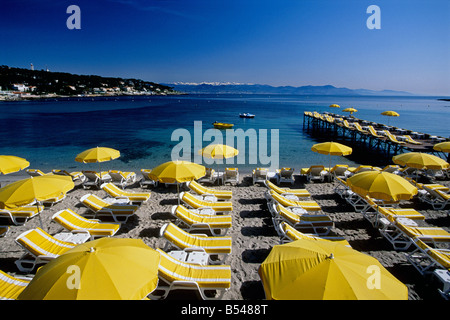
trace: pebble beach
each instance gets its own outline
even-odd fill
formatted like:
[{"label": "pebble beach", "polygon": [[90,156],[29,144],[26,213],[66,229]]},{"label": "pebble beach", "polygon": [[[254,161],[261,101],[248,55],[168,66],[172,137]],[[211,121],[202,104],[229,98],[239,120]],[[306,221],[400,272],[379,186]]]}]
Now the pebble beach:
[{"label": "pebble beach", "polygon": [[[264,195],[268,187],[257,184],[253,185],[251,175],[241,175],[239,185],[212,186],[212,187],[225,190],[232,190],[233,218],[232,226],[226,235],[232,237],[232,252],[224,263],[231,266],[232,274],[231,288],[224,294],[223,300],[260,300],[265,298],[264,290],[258,274],[258,268],[267,256],[273,246],[280,244],[280,239],[274,228]],[[308,189],[312,199],[319,204],[323,213],[329,216],[335,223],[330,235],[343,236],[350,244],[353,249],[375,257],[390,272],[408,287],[408,300],[425,300],[442,299],[436,289],[436,284],[420,275],[406,259],[404,253],[394,250],[391,244],[359,213],[335,193],[336,182],[307,182],[305,177],[296,174],[295,184],[287,187]],[[149,188],[151,199],[139,208],[136,214],[128,219],[114,237],[125,238],[139,238],[152,248],[164,248],[166,241],[159,234],[161,228],[164,224],[176,221],[170,212],[171,208],[178,203],[176,186]],[[79,200],[84,194],[93,193],[103,198],[107,196],[106,192],[97,189],[85,190],[77,182],[74,189],[68,193],[64,200],[48,208],[41,213],[41,218],[44,229],[51,235],[64,231],[60,225],[51,220],[51,216],[58,211],[69,208],[82,215],[90,211]],[[18,270],[14,261],[22,256],[24,250],[13,240],[23,232],[40,226],[39,218],[34,218],[22,226],[13,226],[5,237],[1,239],[0,270],[15,275],[23,275]],[[402,202],[401,207],[412,207],[427,217],[423,225],[441,227],[450,232],[450,219],[446,210],[432,210],[432,206],[414,200]],[[181,294],[170,294],[168,298],[183,299],[196,299],[196,295],[190,292]],[[125,188],[130,191],[139,192],[148,191],[136,183]],[[450,186],[449,181],[439,181],[440,184]]]}]

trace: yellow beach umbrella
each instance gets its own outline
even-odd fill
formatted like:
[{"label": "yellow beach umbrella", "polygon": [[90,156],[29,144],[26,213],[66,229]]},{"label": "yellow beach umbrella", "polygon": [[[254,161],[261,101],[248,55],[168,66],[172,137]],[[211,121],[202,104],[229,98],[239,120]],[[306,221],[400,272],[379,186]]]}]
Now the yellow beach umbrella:
[{"label": "yellow beach umbrella", "polygon": [[318,153],[328,155],[336,155],[343,156],[350,155],[352,152],[352,148],[336,142],[326,142],[322,143],[316,144],[312,146],[311,150]]},{"label": "yellow beach umbrella", "polygon": [[[352,148],[336,142],[326,142],[322,143],[316,144],[312,146],[311,150],[320,154],[330,155],[329,156],[329,169],[331,169],[331,157],[332,155],[343,156],[350,155],[352,152]],[[329,179],[331,179],[331,176],[329,176]]]},{"label": "yellow beach umbrella", "polygon": [[160,165],[153,169],[149,175],[151,178],[156,179],[163,183],[173,183],[177,182],[179,183],[191,181],[202,177],[206,174],[206,170],[204,166],[194,163],[187,161],[170,161]]},{"label": "yellow beach umbrella", "polygon": [[442,159],[436,156],[430,154],[417,152],[411,152],[402,154],[393,157],[393,162],[396,164],[409,167],[426,170],[428,169],[433,170],[439,170],[449,168],[449,163]]},{"label": "yellow beach umbrella", "polygon": [[239,153],[240,152],[236,149],[227,145],[217,144],[212,144],[198,151],[199,154],[207,158],[216,159],[221,159],[233,157],[238,155]]},{"label": "yellow beach umbrella", "polygon": [[375,170],[358,173],[347,179],[347,183],[351,190],[363,196],[368,196],[372,198],[388,201],[408,200],[418,193],[418,189],[402,177],[392,173]]},{"label": "yellow beach umbrella", "polygon": [[0,207],[1,209],[18,207],[30,204],[35,201],[38,202],[52,198],[56,198],[66,193],[74,188],[74,183],[71,177],[58,175],[43,175],[45,176],[32,177],[14,182],[0,189]]},{"label": "yellow beach umbrella", "polygon": [[[97,163],[114,160],[120,157],[120,152],[114,149],[105,147],[98,147],[94,148],[88,149],[80,153],[76,156],[75,161],[85,163]],[[101,168],[99,163],[99,172],[101,177],[102,175]]]},{"label": "yellow beach umbrella", "polygon": [[345,112],[349,112],[351,116],[352,114],[353,113],[358,111],[358,110],[354,108],[346,108],[342,110]]},{"label": "yellow beach umbrella", "polygon": [[148,247],[141,239],[111,238],[103,238],[81,244],[61,255],[39,269],[32,280],[19,296],[18,300],[140,300],[144,298],[156,288],[158,281],[158,269],[160,258],[159,252]]},{"label": "yellow beach umbrella", "polygon": [[447,142],[442,142],[434,145],[433,149],[437,151],[448,153],[450,153],[450,141],[445,141]]},{"label": "yellow beach umbrella", "polygon": [[119,158],[121,153],[117,150],[111,148],[103,147],[95,147],[97,148],[92,148],[84,151],[77,155],[75,159],[75,161],[85,163],[94,163],[108,161]]},{"label": "yellow beach umbrella", "polygon": [[27,168],[30,164],[27,160],[16,156],[6,155],[0,155],[0,173],[5,174],[16,172],[21,170]]},{"label": "yellow beach umbrella", "polygon": [[[187,161],[180,161],[170,161],[162,164],[151,170],[149,177],[153,179],[158,180],[163,183],[177,183],[177,191],[179,195],[179,183],[187,182],[200,178],[206,175],[206,170],[204,166],[194,163]],[[179,196],[178,198],[178,205],[180,202]]]},{"label": "yellow beach umbrella", "polygon": [[328,107],[335,108],[339,108],[341,107],[337,104],[332,104]]},{"label": "yellow beach umbrella", "polygon": [[[393,111],[385,111],[380,114],[383,115],[391,117],[399,117],[399,114],[397,112]],[[389,118],[388,120],[388,126],[389,124]]]},{"label": "yellow beach umbrella", "polygon": [[434,145],[433,149],[437,151],[448,153],[449,153],[447,157],[447,162],[449,162],[450,160],[450,141],[445,141],[447,142],[442,142]]},{"label": "yellow beach umbrella", "polygon": [[393,111],[385,111],[380,114],[382,115],[394,117],[399,117],[399,114],[397,112]]},{"label": "yellow beach umbrella", "polygon": [[267,299],[280,300],[408,300],[408,288],[382,266],[377,259],[340,244],[330,241],[298,240],[287,244],[274,246],[265,260],[260,266],[258,272],[262,282]]}]

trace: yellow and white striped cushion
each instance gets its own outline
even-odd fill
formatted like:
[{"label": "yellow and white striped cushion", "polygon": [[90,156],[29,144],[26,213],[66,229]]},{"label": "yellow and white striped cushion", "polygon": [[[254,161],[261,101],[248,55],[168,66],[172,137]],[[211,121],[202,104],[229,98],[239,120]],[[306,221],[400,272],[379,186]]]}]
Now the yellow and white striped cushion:
[{"label": "yellow and white striped cushion", "polygon": [[206,253],[213,254],[226,254],[231,253],[232,241],[232,237],[212,237],[200,236],[193,234],[188,233],[178,227],[174,223],[170,223],[166,225],[163,236],[171,242],[176,246],[181,249],[190,248],[200,248],[204,249]]},{"label": "yellow and white striped cushion", "polygon": [[120,224],[108,223],[101,223],[97,221],[93,220],[87,219],[79,215],[70,209],[66,209],[58,212],[51,218],[57,222],[70,231],[77,230],[85,230],[90,234],[94,236],[111,236],[115,234],[120,228]]},{"label": "yellow and white striped cushion", "polygon": [[189,225],[200,224],[204,224],[212,228],[230,228],[232,225],[232,217],[229,215],[199,215],[189,210],[185,207],[183,205],[179,205],[176,209],[175,214],[176,216]]},{"label": "yellow and white striped cushion", "polygon": [[53,237],[40,228],[36,228],[28,231],[20,235],[20,236],[15,240],[35,256],[39,256],[41,255],[55,258],[76,246],[76,244],[63,241],[57,239]]},{"label": "yellow and white striped cushion", "polygon": [[230,288],[231,282],[231,268],[227,265],[208,265],[204,266],[182,262],[172,257],[160,249],[156,249],[160,254],[159,275],[169,282],[178,281],[196,282],[200,288],[223,288],[225,289]]},{"label": "yellow and white striped cushion", "polygon": [[0,300],[16,300],[19,295],[25,288],[29,284],[29,280],[24,280],[13,277],[7,274],[0,270]]}]

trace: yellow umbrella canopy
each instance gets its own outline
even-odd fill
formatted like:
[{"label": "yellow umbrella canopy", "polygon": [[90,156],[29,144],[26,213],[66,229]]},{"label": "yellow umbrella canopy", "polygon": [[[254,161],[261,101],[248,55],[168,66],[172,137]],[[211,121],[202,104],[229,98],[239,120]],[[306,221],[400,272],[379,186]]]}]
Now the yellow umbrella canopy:
[{"label": "yellow umbrella canopy", "polygon": [[397,112],[393,111],[385,111],[380,114],[382,115],[394,117],[398,117],[400,115]]},{"label": "yellow umbrella canopy", "polygon": [[363,196],[368,196],[372,198],[389,201],[409,200],[418,193],[417,188],[410,183],[404,178],[392,173],[375,170],[358,173],[347,179],[347,183],[351,190]]},{"label": "yellow umbrella canopy", "polygon": [[39,269],[30,283],[19,296],[18,300],[139,300],[144,298],[156,288],[158,281],[158,269],[160,258],[159,252],[148,247],[141,239],[111,238],[103,238],[81,244],[61,255]]},{"label": "yellow umbrella canopy", "polygon": [[437,151],[448,153],[450,153],[450,141],[445,141],[447,142],[442,142],[434,145],[433,149]]},{"label": "yellow umbrella canopy", "polygon": [[221,159],[233,157],[238,155],[239,153],[240,152],[236,149],[227,145],[217,144],[212,144],[198,151],[199,154],[207,158],[216,159]]},{"label": "yellow umbrella canopy", "polygon": [[332,104],[328,107],[335,108],[339,108],[341,107],[337,104]]},{"label": "yellow umbrella canopy", "polygon": [[0,207],[1,209],[18,207],[29,204],[35,201],[40,201],[58,197],[66,193],[74,188],[74,183],[71,177],[58,175],[43,175],[45,176],[32,177],[14,182],[0,189]]},{"label": "yellow umbrella canopy", "polygon": [[346,108],[342,110],[345,112],[349,112],[351,114],[358,111],[357,109],[353,108]]},{"label": "yellow umbrella canopy", "polygon": [[6,155],[0,155],[0,173],[5,174],[16,172],[23,169],[27,168],[30,164],[27,160],[16,156]]},{"label": "yellow umbrella canopy", "polygon": [[449,168],[449,163],[442,159],[436,156],[430,154],[417,152],[410,152],[408,153],[401,154],[393,157],[393,162],[396,164],[409,167],[420,169],[424,169],[439,170]]},{"label": "yellow umbrella canopy", "polygon": [[[352,152],[352,148],[336,142],[326,142],[322,143],[316,144],[312,146],[311,150],[320,154],[330,155],[329,163],[329,167],[331,170],[331,157],[332,155],[343,156],[350,155]],[[329,176],[329,179],[331,179],[331,176]]]},{"label": "yellow umbrella canopy", "polygon": [[338,155],[342,156],[349,155],[352,153],[352,148],[336,142],[323,142],[325,143],[321,143],[313,145],[311,149],[313,151],[321,154],[332,155]]},{"label": "yellow umbrella canopy", "polygon": [[299,240],[286,244],[274,246],[265,260],[260,266],[258,272],[264,287],[266,298],[276,300],[401,300],[407,300],[408,296],[407,287],[386,270],[377,259],[340,244],[330,241]]},{"label": "yellow umbrella canopy", "polygon": [[163,183],[173,183],[177,182],[180,183],[194,180],[203,177],[206,173],[205,167],[201,165],[187,161],[180,161],[170,161],[162,164],[153,169],[149,175],[152,179],[157,179]]},{"label": "yellow umbrella canopy", "polygon": [[85,163],[92,163],[108,161],[119,158],[121,153],[117,150],[111,148],[103,147],[95,147],[97,148],[92,148],[84,151],[77,155],[75,159],[75,161]]}]

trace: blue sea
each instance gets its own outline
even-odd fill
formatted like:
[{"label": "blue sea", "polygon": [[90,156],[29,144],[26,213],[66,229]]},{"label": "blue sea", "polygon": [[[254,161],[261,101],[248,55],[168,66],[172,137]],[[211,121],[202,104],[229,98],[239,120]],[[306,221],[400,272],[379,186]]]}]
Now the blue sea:
[{"label": "blue sea", "polygon": [[[358,112],[354,114],[357,118],[383,123],[434,135],[449,137],[450,101],[437,101],[437,97],[307,96],[285,95],[185,95],[181,96],[147,96],[96,98],[75,98],[40,101],[0,102],[0,153],[20,156],[30,161],[30,167],[48,172],[53,169],[80,170],[98,169],[105,170],[113,169],[138,171],[143,168],[152,168],[164,162],[172,160],[172,151],[180,149],[179,158],[195,161],[199,146],[204,147],[222,137],[226,143],[225,130],[211,130],[213,121],[231,123],[242,132],[256,134],[258,140],[247,139],[244,144],[234,144],[240,151],[240,158],[229,159],[230,163],[214,164],[203,162],[206,166],[226,167],[238,167],[240,171],[246,173],[259,166],[266,166],[276,150],[272,141],[276,141],[279,155],[271,164],[293,167],[297,169],[315,164],[329,164],[329,157],[311,152],[311,146],[317,142],[303,131],[303,111],[327,111],[344,114],[342,109],[348,107],[356,108]],[[121,151],[121,158],[100,164],[84,164],[75,162],[75,156],[86,149],[97,146],[109,147]],[[342,163],[354,166],[360,164],[346,157],[331,157],[332,164]],[[387,110],[395,110],[401,117],[388,118],[379,114]],[[257,115],[252,119],[241,119],[238,114],[248,112]],[[339,104],[341,109],[328,108],[333,103]]]}]

